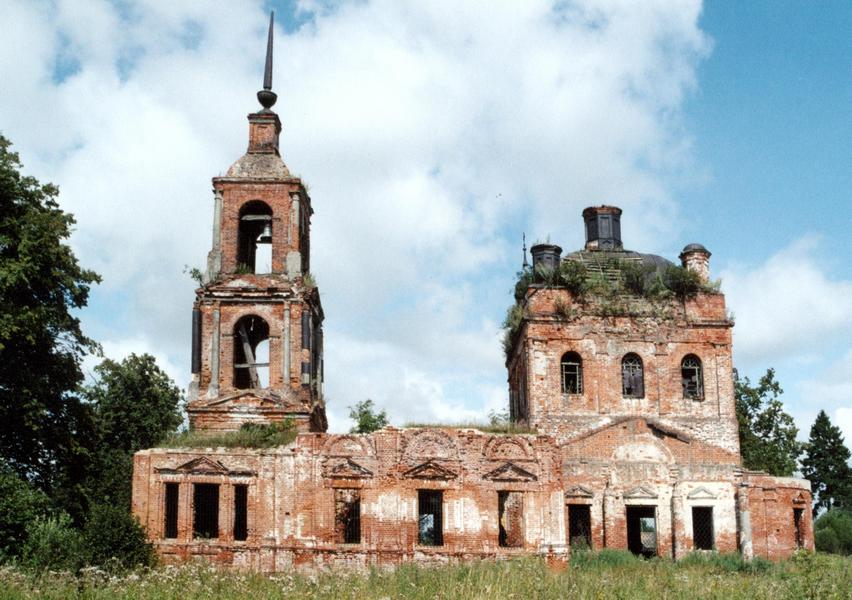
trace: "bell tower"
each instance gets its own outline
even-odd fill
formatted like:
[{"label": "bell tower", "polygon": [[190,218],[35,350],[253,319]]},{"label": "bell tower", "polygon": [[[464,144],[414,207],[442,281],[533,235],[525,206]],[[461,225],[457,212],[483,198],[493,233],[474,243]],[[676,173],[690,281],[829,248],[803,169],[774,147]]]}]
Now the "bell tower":
[{"label": "bell tower", "polygon": [[230,167],[224,176],[213,178],[214,212],[213,241],[201,287],[197,289],[192,318],[192,377],[187,408],[191,428],[215,431],[237,430],[246,422],[269,423],[292,417],[300,431],[325,431],[327,424],[322,394],[322,310],[319,293],[309,273],[311,198],[301,180],[290,173],[279,153],[279,138],[282,128],[278,115],[270,109],[278,99],[272,88],[273,13],[270,18],[263,89],[256,94],[262,108],[248,115],[249,135],[247,152]]}]

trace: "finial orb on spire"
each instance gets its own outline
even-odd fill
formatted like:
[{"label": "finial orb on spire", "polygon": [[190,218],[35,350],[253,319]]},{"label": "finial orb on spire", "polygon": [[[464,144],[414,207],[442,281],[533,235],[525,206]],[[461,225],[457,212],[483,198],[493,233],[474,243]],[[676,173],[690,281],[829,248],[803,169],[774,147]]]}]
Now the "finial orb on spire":
[{"label": "finial orb on spire", "polygon": [[277,102],[277,94],[271,91],[272,83],[273,44],[273,35],[274,11],[271,11],[270,17],[265,67],[264,74],[263,89],[257,93],[258,100],[263,107],[268,110]]}]

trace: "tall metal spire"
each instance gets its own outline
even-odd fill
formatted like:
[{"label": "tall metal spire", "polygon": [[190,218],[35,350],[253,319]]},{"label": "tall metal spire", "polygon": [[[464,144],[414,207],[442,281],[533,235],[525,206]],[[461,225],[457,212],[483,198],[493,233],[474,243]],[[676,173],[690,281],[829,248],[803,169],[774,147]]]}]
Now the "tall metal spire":
[{"label": "tall metal spire", "polygon": [[266,111],[271,108],[277,101],[277,95],[271,91],[272,85],[273,44],[273,35],[274,11],[271,11],[268,34],[265,68],[264,72],[263,89],[257,93],[257,98]]},{"label": "tall metal spire", "polygon": [[525,272],[529,267],[529,264],[527,260],[527,250],[525,240],[525,231],[522,235],[523,243],[523,249],[522,247],[523,255],[523,263],[522,268]]}]

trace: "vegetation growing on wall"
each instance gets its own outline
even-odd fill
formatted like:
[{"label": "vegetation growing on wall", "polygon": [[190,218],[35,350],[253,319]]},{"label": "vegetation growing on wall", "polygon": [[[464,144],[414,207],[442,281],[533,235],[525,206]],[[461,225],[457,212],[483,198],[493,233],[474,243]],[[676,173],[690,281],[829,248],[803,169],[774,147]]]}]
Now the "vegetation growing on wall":
[{"label": "vegetation growing on wall", "polygon": [[297,429],[293,420],[288,418],[279,423],[267,424],[244,423],[239,430],[233,432],[215,433],[192,431],[186,430],[168,436],[159,446],[169,448],[269,448],[288,445],[296,439]]},{"label": "vegetation growing on wall", "polygon": [[[675,299],[683,301],[700,293],[719,293],[720,282],[703,283],[698,274],[681,266],[669,265],[661,272],[653,265],[645,264],[639,261],[614,258],[606,258],[597,265],[601,271],[592,271],[579,260],[563,260],[557,268],[551,269],[542,264],[518,273],[514,291],[515,304],[509,307],[503,325],[504,332],[503,347],[507,359],[515,343],[524,315],[524,301],[530,287],[568,289],[577,302],[585,306],[582,312],[607,317],[623,316],[668,319],[672,317],[671,300]],[[578,314],[564,299],[558,297],[555,301],[556,317],[569,321]]]}]

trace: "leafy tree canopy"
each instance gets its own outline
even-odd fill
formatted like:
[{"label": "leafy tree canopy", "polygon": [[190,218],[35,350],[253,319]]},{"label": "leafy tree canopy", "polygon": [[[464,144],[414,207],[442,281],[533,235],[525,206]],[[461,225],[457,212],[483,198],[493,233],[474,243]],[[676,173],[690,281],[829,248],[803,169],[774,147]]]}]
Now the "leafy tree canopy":
[{"label": "leafy tree canopy", "polygon": [[370,433],[386,426],[389,422],[385,410],[375,412],[374,403],[370,398],[356,403],[354,407],[350,406],[349,417],[355,422],[355,426],[350,429],[350,433]]},{"label": "leafy tree canopy", "polygon": [[81,268],[67,241],[74,223],[73,217],[61,210],[56,200],[58,189],[50,184],[42,185],[35,178],[22,175],[19,156],[10,150],[10,142],[0,135],[0,424],[0,457],[20,475],[49,490],[63,472],[56,465],[81,461],[86,450],[78,446],[75,428],[85,411],[72,393],[82,380],[80,361],[83,355],[97,350],[96,343],[84,335],[73,311],[86,305],[91,284],[101,281],[96,273]]},{"label": "leafy tree canopy", "polygon": [[132,454],[138,450],[158,445],[166,436],[175,431],[182,421],[180,410],[182,393],[169,376],[158,367],[153,356],[132,354],[120,362],[107,359],[95,368],[95,382],[84,389],[83,394],[92,409],[98,442],[95,461],[91,474],[89,495],[96,501],[111,500],[129,506],[132,471]]},{"label": "leafy tree canopy", "polygon": [[735,382],[735,395],[741,452],[744,466],[749,469],[760,470],[776,476],[792,476],[796,468],[798,458],[802,451],[802,444],[796,440],[798,430],[791,416],[784,411],[783,403],[779,398],[783,392],[775,377],[774,369],[770,368],[759,380],[756,386],[752,386],[749,378],[737,378]]},{"label": "leafy tree canopy", "polygon": [[803,476],[811,481],[815,501],[813,509],[815,515],[822,509],[830,509],[834,507],[852,508],[852,470],[849,466],[850,450],[845,446],[843,437],[839,427],[833,425],[825,412],[821,409],[810,431],[809,441],[805,445],[805,454],[801,462]]}]

